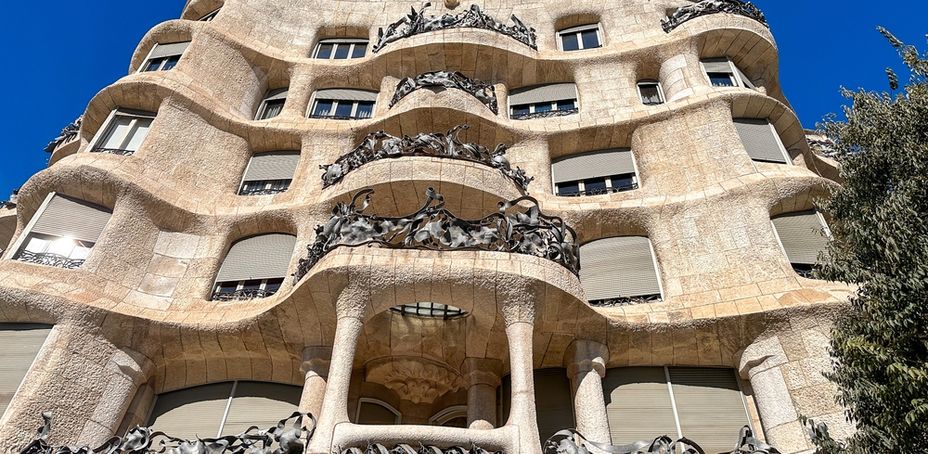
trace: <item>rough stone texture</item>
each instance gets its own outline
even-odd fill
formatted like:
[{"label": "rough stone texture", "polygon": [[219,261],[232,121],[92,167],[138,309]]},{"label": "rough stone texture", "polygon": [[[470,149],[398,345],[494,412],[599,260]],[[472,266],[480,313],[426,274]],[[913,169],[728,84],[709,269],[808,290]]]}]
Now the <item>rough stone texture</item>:
[{"label": "rough stone texture", "polygon": [[[738,368],[760,416],[761,432],[784,452],[800,452],[810,447],[796,417],[802,414],[831,423],[835,435],[850,433],[821,373],[829,367],[826,349],[829,323],[853,288],[797,277],[780,249],[769,216],[808,208],[834,184],[835,163],[810,151],[802,126],[779,87],[776,45],[767,28],[747,18],[723,14],[697,18],[666,34],[659,19],[683,1],[475,1],[489,14],[504,21],[513,13],[538,31],[538,51],[487,30],[459,29],[427,33],[396,42],[376,54],[350,61],[307,59],[319,38],[376,36],[376,30],[402,17],[417,1],[191,0],[180,18],[157,25],[143,38],[129,64],[130,74],[102,90],[89,102],[78,138],[55,148],[48,167],[23,186],[16,211],[0,213],[0,242],[16,241],[48,193],[56,191],[113,209],[113,217],[82,268],[70,271],[13,261],[9,249],[0,263],[0,322],[52,323],[56,326],[0,423],[0,450],[28,441],[44,409],[55,413],[55,443],[96,443],[145,419],[158,393],[204,384],[239,379],[307,385],[301,406],[318,412],[319,426],[309,452],[329,453],[333,445],[381,441],[445,445],[479,443],[485,447],[523,453],[538,452],[531,369],[573,366],[578,409],[602,404],[595,391],[601,368],[676,365]],[[448,208],[463,217],[480,218],[521,193],[504,175],[480,164],[420,156],[375,162],[354,171],[339,184],[322,191],[319,166],[333,161],[373,130],[398,135],[445,131],[463,122],[471,125],[464,138],[491,148],[506,142],[510,161],[537,178],[528,188],[546,213],[563,217],[584,242],[616,235],[648,235],[654,244],[664,291],[663,302],[604,309],[590,308],[575,275],[541,258],[490,252],[434,252],[341,247],[322,259],[299,284],[289,282],[271,298],[232,302],[209,301],[212,283],[232,242],[252,234],[280,232],[298,236],[291,271],[335,203],[368,186],[378,191],[369,211],[384,215],[410,214],[420,207],[427,186],[445,195]],[[559,157],[610,147],[631,147],[639,170],[640,190],[591,197],[565,198],[553,196],[550,163]],[[369,367],[396,360],[435,365],[461,382],[430,402],[413,403],[382,384],[365,381]],[[573,81],[579,89],[579,115],[523,121],[509,120],[505,99],[511,90],[530,85]],[[302,157],[289,190],[272,196],[236,196],[241,176],[253,152],[300,149]],[[452,70],[494,85],[502,106],[497,116],[463,92],[418,90],[388,109],[388,100],[399,79],[435,70]],[[132,157],[88,153],[91,142],[116,107],[158,112],[149,136]],[[372,119],[352,121],[310,119],[305,116],[315,89],[351,86],[380,92]],[[442,409],[470,403],[467,429],[414,425],[395,427],[352,425],[359,397],[375,397],[403,411],[405,423],[425,424]],[[730,118],[769,118],[790,154],[793,165],[760,164],[749,160]],[[729,56],[760,89],[712,88],[699,66],[700,58]],[[570,54],[556,50],[556,30],[598,21],[603,27],[604,47]],[[154,44],[193,40],[177,67],[167,72],[135,73]],[[467,317],[445,321],[401,317],[389,308],[424,301],[453,305],[469,312]],[[266,122],[251,120],[266,91],[290,87],[283,114]],[[506,373],[513,378],[510,421],[496,421],[494,389]],[[634,83],[644,79],[660,80],[668,103],[658,106],[641,105]],[[575,358],[579,341],[602,345],[602,356]],[[313,353],[330,350],[328,371]],[[212,22],[195,20],[222,5]],[[601,410],[580,417],[589,424]]]}]

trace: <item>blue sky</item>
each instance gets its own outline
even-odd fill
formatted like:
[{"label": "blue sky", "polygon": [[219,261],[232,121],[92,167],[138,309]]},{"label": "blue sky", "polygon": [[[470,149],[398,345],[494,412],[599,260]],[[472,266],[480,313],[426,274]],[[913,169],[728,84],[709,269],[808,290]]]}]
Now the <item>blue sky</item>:
[{"label": "blue sky", "polygon": [[[6,22],[0,29],[0,39],[8,44],[5,56],[9,70],[0,72],[0,83],[10,91],[9,101],[19,101],[0,111],[0,131],[4,140],[0,148],[0,156],[5,164],[0,170],[0,201],[46,165],[48,156],[42,149],[63,127],[83,111],[87,103],[98,90],[125,75],[131,55],[141,37],[155,24],[179,16],[184,0],[47,0],[43,2],[10,1],[4,7]],[[875,30],[876,25],[883,25],[907,42],[926,48],[925,35],[928,29],[921,12],[924,0],[901,0],[881,2],[822,0],[755,0],[767,15],[779,45],[781,64],[780,73],[784,91],[806,127],[811,128],[828,112],[839,112],[843,101],[838,92],[840,86],[878,90],[888,89],[883,68],[900,66],[895,52]]]}]

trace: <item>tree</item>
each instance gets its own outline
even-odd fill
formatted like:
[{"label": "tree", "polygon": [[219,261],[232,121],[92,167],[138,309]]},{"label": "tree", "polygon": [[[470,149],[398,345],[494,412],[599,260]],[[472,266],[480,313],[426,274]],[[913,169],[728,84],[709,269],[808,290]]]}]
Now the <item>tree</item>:
[{"label": "tree", "polygon": [[883,28],[879,28],[912,73],[909,80],[900,91],[898,75],[890,69],[886,69],[892,93],[842,90],[851,105],[844,108],[846,122],[830,120],[820,126],[835,143],[835,155],[841,164],[842,186],[820,205],[832,218],[833,239],[819,271],[820,278],[858,285],[848,312],[836,324],[831,345],[835,369],[827,377],[839,387],[838,401],[846,407],[848,419],[856,425],[857,433],[844,443],[834,443],[823,426],[814,427],[820,453],[907,453],[926,452],[928,440],[928,53],[921,54],[916,47],[905,44]]}]

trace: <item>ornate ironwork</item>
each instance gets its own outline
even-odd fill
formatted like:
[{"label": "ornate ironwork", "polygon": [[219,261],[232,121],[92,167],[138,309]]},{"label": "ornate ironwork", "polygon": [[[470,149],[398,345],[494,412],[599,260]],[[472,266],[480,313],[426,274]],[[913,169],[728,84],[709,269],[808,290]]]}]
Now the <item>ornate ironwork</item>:
[{"label": "ornate ironwork", "polygon": [[[478,220],[464,220],[445,209],[443,196],[430,187],[426,192],[427,201],[417,212],[402,218],[381,217],[362,213],[369,204],[373,189],[365,189],[355,194],[350,203],[337,203],[328,223],[316,227],[316,239],[307,248],[307,258],[301,259],[294,277],[298,283],[324,255],[339,246],[354,247],[375,244],[389,248],[405,249],[498,251],[542,257],[560,264],[575,274],[579,274],[579,249],[574,231],[559,218],[542,214],[536,199],[525,196],[506,202],[500,202],[497,212]],[[530,207],[519,206],[526,201]]]},{"label": "ornate ironwork", "polygon": [[432,31],[457,28],[476,28],[489,30],[506,35],[532,48],[537,50],[535,28],[527,27],[514,13],[510,18],[514,25],[504,25],[482,11],[478,5],[472,4],[470,8],[456,15],[446,14],[438,17],[425,14],[425,10],[431,6],[431,2],[426,2],[418,11],[413,7],[408,15],[384,28],[379,28],[377,41],[372,48],[374,54],[388,44],[404,38]]},{"label": "ornate ironwork", "polygon": [[572,197],[591,196],[608,194],[621,192],[638,189],[639,187],[637,182],[633,182],[631,183],[616,187],[604,188],[592,190],[585,190],[574,193],[566,194],[558,194],[559,196],[566,197]]},{"label": "ornate ironwork", "polygon": [[111,154],[123,156],[130,156],[134,154],[135,150],[118,149],[112,148],[95,147],[90,151],[94,152]]},{"label": "ornate ironwork", "polygon": [[440,87],[465,91],[486,105],[494,114],[498,114],[498,105],[494,85],[472,80],[460,72],[440,71],[434,71],[421,74],[415,77],[407,77],[399,82],[389,106],[392,107],[404,97],[421,88]]},{"label": "ornate ironwork", "polygon": [[211,300],[216,301],[241,301],[269,297],[276,293],[276,290],[256,289],[243,289],[230,292],[217,291],[213,293]]},{"label": "ornate ironwork", "polygon": [[693,4],[682,7],[678,9],[671,15],[661,21],[664,31],[668,33],[688,21],[698,17],[712,14],[723,13],[736,14],[750,18],[769,28],[769,25],[763,12],[751,2],[740,0],[691,0]]},{"label": "ornate ironwork", "polygon": [[239,193],[239,195],[250,196],[269,195],[273,195],[283,193],[287,191],[290,187],[282,188],[265,188],[256,188],[242,189]]},{"label": "ornate ironwork", "polygon": [[354,447],[341,450],[338,454],[502,454],[501,450],[493,452],[484,449],[474,444],[469,448],[458,446],[443,449],[435,446],[420,444],[418,448],[414,448],[408,444],[398,444],[392,449],[388,449],[384,444],[374,443],[368,445],[366,449]]},{"label": "ornate ironwork", "polygon": [[62,255],[51,253],[37,253],[26,250],[24,250],[16,256],[16,260],[31,263],[69,269],[75,269],[80,267],[86,261],[83,259],[72,259]]},{"label": "ornate ironwork", "polygon": [[[603,443],[592,442],[575,430],[569,429],[560,431],[546,440],[543,448],[545,454],[574,454],[594,452],[602,452],[612,454],[665,454],[669,453],[690,454],[705,454],[704,450],[695,442],[684,437],[674,440],[666,435],[656,438],[652,441],[641,441],[625,445],[615,446]],[[777,449],[756,439],[749,426],[744,426],[740,431],[735,450],[721,454],[781,454]]]},{"label": "ornate ironwork", "polygon": [[63,144],[73,140],[78,136],[82,121],[82,116],[79,117],[63,128],[57,137],[47,144],[44,150],[49,153],[53,152],[56,149]]},{"label": "ornate ironwork", "polygon": [[461,131],[467,130],[469,126],[465,124],[454,127],[447,134],[437,133],[422,133],[412,137],[404,136],[400,138],[380,131],[369,134],[354,150],[340,157],[332,164],[319,166],[323,171],[323,187],[329,187],[341,181],[346,174],[370,162],[387,158],[396,158],[406,156],[433,156],[464,160],[481,163],[497,169],[512,180],[524,191],[534,178],[527,177],[524,170],[517,167],[513,169],[505,155],[508,146],[499,143],[493,152],[478,144],[462,142],[458,137]]},{"label": "ornate ironwork", "polygon": [[[128,431],[124,437],[114,437],[95,449],[89,447],[51,446],[48,442],[52,420],[50,412],[42,412],[43,424],[38,430],[36,438],[19,452],[22,454],[263,454],[303,454],[305,447],[305,442],[312,438],[316,424],[315,418],[309,414],[296,412],[266,430],[261,430],[254,425],[244,432],[233,436],[188,440],[173,437],[146,427],[137,427]],[[303,418],[308,418],[310,422],[304,426]]]},{"label": "ornate ironwork", "polygon": [[553,110],[541,112],[537,112],[517,115],[512,115],[511,118],[515,120],[526,120],[544,118],[567,116],[579,113],[579,108],[575,107],[570,109]]},{"label": "ornate ironwork", "polygon": [[651,303],[661,301],[663,297],[659,294],[655,294],[653,295],[647,295],[631,297],[627,297],[613,298],[589,301],[589,305],[597,307],[617,307]]}]

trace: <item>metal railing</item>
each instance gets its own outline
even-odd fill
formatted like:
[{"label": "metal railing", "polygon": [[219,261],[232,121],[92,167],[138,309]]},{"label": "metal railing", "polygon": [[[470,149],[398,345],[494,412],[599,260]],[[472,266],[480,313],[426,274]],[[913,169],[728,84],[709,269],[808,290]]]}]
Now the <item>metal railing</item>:
[{"label": "metal railing", "polygon": [[30,263],[69,269],[73,269],[78,268],[84,264],[85,259],[72,259],[62,255],[51,253],[37,253],[25,250],[15,257],[16,260]]},{"label": "metal railing", "polygon": [[213,293],[211,300],[216,301],[241,301],[268,297],[276,293],[277,290],[253,289],[241,289],[230,292],[218,290]]}]

